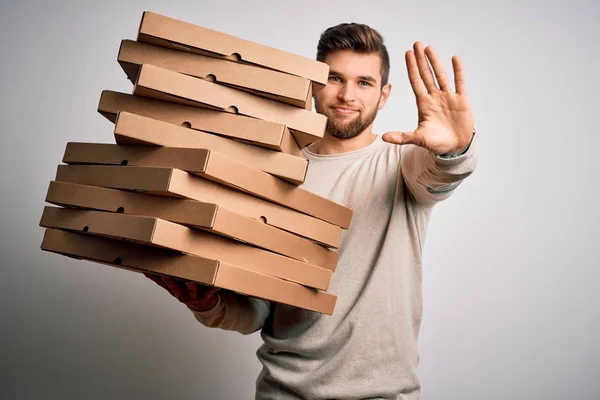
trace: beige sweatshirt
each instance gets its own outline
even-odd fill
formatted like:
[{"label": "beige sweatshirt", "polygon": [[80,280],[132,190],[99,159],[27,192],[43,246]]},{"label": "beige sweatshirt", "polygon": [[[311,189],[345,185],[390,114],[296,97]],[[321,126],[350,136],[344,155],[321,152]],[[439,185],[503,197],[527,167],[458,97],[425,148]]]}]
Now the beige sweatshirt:
[{"label": "beige sweatshirt", "polygon": [[303,188],[352,208],[354,212],[351,226],[344,234],[340,248],[340,258],[328,291],[339,297],[333,315],[329,316],[222,291],[217,305],[209,311],[193,313],[203,325],[249,334],[259,330],[264,343],[256,353],[264,368],[257,380],[256,399],[418,399],[421,391],[416,369],[419,361],[417,344],[422,312],[422,268],[421,255],[432,207],[438,202],[448,198],[460,183],[475,170],[477,134],[467,151],[453,158],[443,159],[420,147],[392,145],[383,141],[380,136],[366,148],[338,155],[316,155],[306,149],[302,151],[309,162],[309,168]]}]

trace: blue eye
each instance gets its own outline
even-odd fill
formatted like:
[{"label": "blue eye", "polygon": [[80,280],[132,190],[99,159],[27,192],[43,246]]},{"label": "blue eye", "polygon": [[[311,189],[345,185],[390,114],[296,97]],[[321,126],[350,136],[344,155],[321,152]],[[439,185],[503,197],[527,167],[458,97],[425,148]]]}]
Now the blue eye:
[{"label": "blue eye", "polygon": [[340,78],[335,76],[331,76],[330,78],[329,76],[329,80],[337,82],[341,81],[340,80]]}]

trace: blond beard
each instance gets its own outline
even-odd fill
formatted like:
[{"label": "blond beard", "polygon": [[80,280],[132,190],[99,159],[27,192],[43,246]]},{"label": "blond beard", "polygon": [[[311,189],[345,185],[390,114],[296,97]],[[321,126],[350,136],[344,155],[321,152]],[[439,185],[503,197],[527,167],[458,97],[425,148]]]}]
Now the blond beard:
[{"label": "blond beard", "polygon": [[338,123],[330,116],[321,112],[316,106],[317,112],[327,115],[326,132],[332,136],[339,139],[350,139],[359,135],[373,123],[378,111],[377,107],[369,114],[364,118],[362,118],[362,112],[354,119],[346,123]]}]

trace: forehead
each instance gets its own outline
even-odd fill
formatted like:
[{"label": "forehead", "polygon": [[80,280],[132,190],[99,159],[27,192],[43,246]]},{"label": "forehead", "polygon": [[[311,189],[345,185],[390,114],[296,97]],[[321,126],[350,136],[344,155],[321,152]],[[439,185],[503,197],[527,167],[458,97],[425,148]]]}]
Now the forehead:
[{"label": "forehead", "polygon": [[381,77],[381,58],[378,53],[360,53],[350,50],[338,50],[327,55],[324,62],[328,64],[331,71],[341,74],[348,77],[371,76],[379,80]]}]

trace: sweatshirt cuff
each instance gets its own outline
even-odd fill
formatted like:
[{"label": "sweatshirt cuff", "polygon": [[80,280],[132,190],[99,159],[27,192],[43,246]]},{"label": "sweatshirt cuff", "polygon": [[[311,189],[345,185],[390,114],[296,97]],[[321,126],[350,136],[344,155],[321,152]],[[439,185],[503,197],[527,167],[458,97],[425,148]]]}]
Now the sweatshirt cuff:
[{"label": "sweatshirt cuff", "polygon": [[192,313],[201,318],[210,318],[214,316],[219,313],[222,307],[222,298],[219,292],[215,293],[217,297],[217,301],[213,307],[207,310],[203,311],[196,310],[188,306],[187,307]]},{"label": "sweatshirt cuff", "polygon": [[456,153],[444,154],[436,154],[436,158],[443,160],[449,160],[459,158],[467,153],[468,151],[471,147],[475,138],[475,136],[477,132],[475,128],[474,127],[471,139],[468,145],[462,150]]}]

